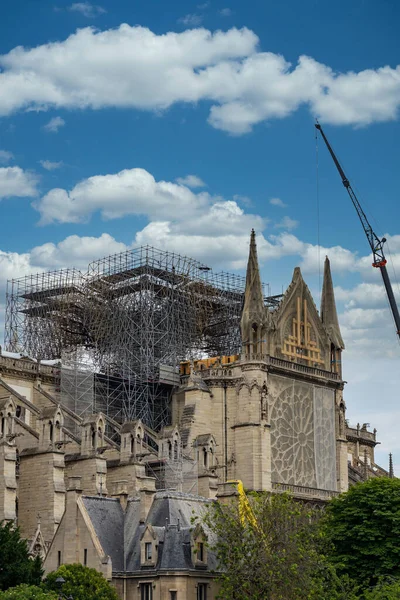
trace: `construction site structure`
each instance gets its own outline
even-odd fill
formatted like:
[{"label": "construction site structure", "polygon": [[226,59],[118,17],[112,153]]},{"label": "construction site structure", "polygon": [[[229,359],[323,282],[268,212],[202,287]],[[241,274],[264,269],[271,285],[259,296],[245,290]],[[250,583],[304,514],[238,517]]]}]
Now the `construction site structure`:
[{"label": "construction site structure", "polygon": [[[245,277],[225,272],[214,273],[211,268],[187,257],[146,246],[114,255],[92,262],[86,272],[68,269],[30,275],[8,282],[5,333],[5,349],[12,352],[20,352],[38,361],[60,360],[60,390],[63,403],[80,416],[100,411],[121,423],[126,420],[140,419],[155,431],[170,423],[169,405],[172,389],[179,384],[179,362],[198,360],[206,357],[231,356],[241,352],[240,322],[245,286]],[[265,298],[266,305],[272,307],[278,304],[280,296]]]}]

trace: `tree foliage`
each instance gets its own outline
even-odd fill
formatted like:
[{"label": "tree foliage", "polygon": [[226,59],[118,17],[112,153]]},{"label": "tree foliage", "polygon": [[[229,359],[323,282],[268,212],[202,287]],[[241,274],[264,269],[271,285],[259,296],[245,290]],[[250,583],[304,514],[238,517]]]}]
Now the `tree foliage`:
[{"label": "tree foliage", "polygon": [[399,600],[400,596],[400,580],[394,580],[390,581],[386,580],[382,580],[373,588],[364,592],[363,600]]},{"label": "tree foliage", "polygon": [[332,561],[339,573],[346,574],[363,588],[367,589],[376,585],[379,579],[383,577],[400,578],[400,479],[375,478],[352,487],[348,491],[332,501],[327,508],[325,531],[333,546]]},{"label": "tree foliage", "polygon": [[58,596],[55,592],[43,590],[41,587],[35,586],[30,586],[26,584],[22,584],[16,587],[10,588],[6,591],[0,593],[0,600],[57,600]]},{"label": "tree foliage", "polygon": [[0,522],[0,590],[4,590],[22,584],[39,585],[43,574],[42,564],[39,556],[33,560],[29,556],[27,542],[21,538],[19,529],[15,527],[13,523],[8,523]]},{"label": "tree foliage", "polygon": [[250,520],[242,522],[237,501],[223,505],[216,503],[209,509],[204,520],[205,529],[209,532],[208,539],[209,549],[215,552],[220,569],[219,579],[221,586],[219,598],[223,599],[252,600],[307,600],[324,598],[324,600],[349,600],[354,597],[349,586],[344,585],[337,577],[334,569],[327,561],[323,552],[324,541],[319,531],[317,511],[305,507],[283,494],[263,494],[251,494],[249,499],[256,522],[255,526]]},{"label": "tree foliage", "polygon": [[61,576],[65,581],[62,591],[65,596],[73,595],[74,600],[119,600],[115,590],[102,574],[91,568],[86,567],[80,564],[71,564],[67,565],[61,565],[56,571],[49,573],[44,583],[45,587],[49,590],[58,590],[59,588],[56,579]]}]

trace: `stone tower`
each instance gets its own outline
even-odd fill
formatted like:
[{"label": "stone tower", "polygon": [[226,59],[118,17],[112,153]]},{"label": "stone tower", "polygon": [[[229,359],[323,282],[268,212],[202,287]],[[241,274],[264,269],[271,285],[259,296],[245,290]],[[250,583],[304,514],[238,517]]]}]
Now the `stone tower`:
[{"label": "stone tower", "polygon": [[199,364],[195,376],[202,381],[193,386],[193,373],[183,384],[174,397],[172,411],[184,433],[183,444],[188,449],[198,435],[210,434],[215,438],[216,472],[225,479],[241,479],[247,489],[281,491],[286,490],[302,496],[323,499],[348,488],[348,474],[345,423],[345,409],[341,371],[341,353],[344,347],[337,316],[329,259],[325,263],[324,286],[320,315],[299,267],[294,268],[293,278],[278,306],[269,307],[264,304],[257,254],[255,230],[251,232],[244,301],[241,323],[242,348],[240,356],[211,359],[212,369]]},{"label": "stone tower", "polygon": [[345,347],[341,334],[338,320],[332,279],[329,260],[326,256],[324,267],[324,273],[320,315],[323,323],[329,335],[331,342],[331,361],[332,369],[340,375],[342,374],[341,359],[341,355],[342,351]]},{"label": "stone tower", "polygon": [[246,277],[245,297],[240,327],[242,340],[242,355],[246,360],[252,356],[265,354],[267,349],[266,345],[267,313],[264,306],[263,295],[258,262],[255,231],[253,229],[251,233],[249,254]]}]

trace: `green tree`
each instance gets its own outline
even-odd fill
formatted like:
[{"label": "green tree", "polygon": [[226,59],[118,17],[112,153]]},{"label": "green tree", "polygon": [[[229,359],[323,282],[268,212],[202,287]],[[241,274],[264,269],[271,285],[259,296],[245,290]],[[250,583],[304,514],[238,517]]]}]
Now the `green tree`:
[{"label": "green tree", "polygon": [[41,588],[37,586],[30,586],[26,584],[22,584],[16,587],[10,588],[6,591],[0,593],[0,600],[57,600],[58,596],[55,592],[50,591],[46,591]]},{"label": "green tree", "polygon": [[374,478],[350,488],[348,492],[331,501],[326,511],[325,531],[333,546],[331,560],[339,572],[347,575],[365,589],[375,586],[381,577],[400,577],[400,479]]},{"label": "green tree", "polygon": [[80,564],[61,565],[56,571],[49,573],[44,583],[46,589],[58,591],[59,587],[55,580],[61,576],[65,581],[61,590],[65,596],[73,596],[74,600],[119,600],[115,590],[107,580],[99,572],[94,569],[86,567]]},{"label": "green tree", "polygon": [[43,573],[41,561],[39,557],[33,560],[29,556],[27,542],[21,538],[19,529],[15,527],[13,523],[8,523],[0,522],[0,590],[5,590],[23,583],[27,584],[36,585],[40,584]]},{"label": "green tree", "polygon": [[400,596],[400,580],[388,581],[381,580],[373,589],[365,591],[363,598],[363,600],[399,600]]},{"label": "green tree", "polygon": [[325,598],[323,600],[349,600],[353,597],[351,587],[340,581],[333,566],[328,563],[324,554],[324,540],[318,528],[318,513],[295,501],[285,494],[262,494],[251,494],[249,500],[255,519],[241,519],[239,504],[235,501],[229,504],[214,503],[208,511],[203,521],[205,529],[208,533],[208,544],[211,551],[215,552],[219,568],[218,578],[221,585],[219,598],[228,600],[308,600]]}]

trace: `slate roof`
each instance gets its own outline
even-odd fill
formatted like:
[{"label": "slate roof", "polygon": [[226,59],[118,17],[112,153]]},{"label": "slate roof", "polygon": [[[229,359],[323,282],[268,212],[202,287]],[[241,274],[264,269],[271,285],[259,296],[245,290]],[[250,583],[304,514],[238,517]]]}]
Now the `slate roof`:
[{"label": "slate roof", "polygon": [[[194,515],[200,516],[210,502],[203,497],[176,492],[164,492],[156,493],[145,523],[140,521],[140,503],[138,498],[129,499],[125,513],[116,499],[82,496],[83,501],[97,535],[106,554],[111,557],[113,572],[141,572],[155,568],[140,565],[141,548],[140,543],[147,526],[151,525],[156,536],[158,545],[158,563],[155,567],[157,571],[164,570],[194,570],[191,553],[191,532],[193,528],[192,519]],[[215,556],[208,551],[208,569],[212,570],[216,568]]]},{"label": "slate roof", "polygon": [[114,571],[122,571],[124,568],[124,513],[120,504],[119,500],[109,498],[82,496],[82,500],[94,527],[97,536],[106,554],[111,557]]}]

